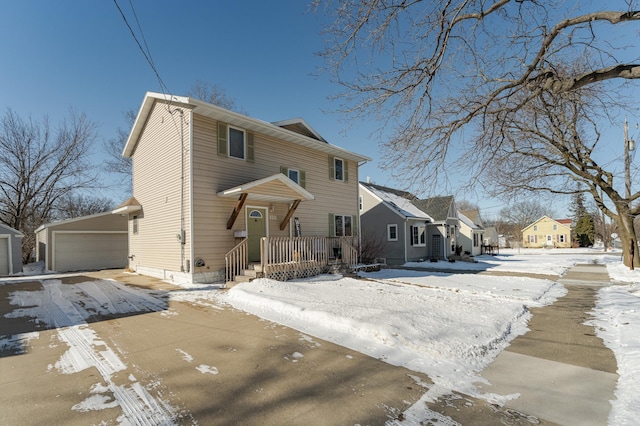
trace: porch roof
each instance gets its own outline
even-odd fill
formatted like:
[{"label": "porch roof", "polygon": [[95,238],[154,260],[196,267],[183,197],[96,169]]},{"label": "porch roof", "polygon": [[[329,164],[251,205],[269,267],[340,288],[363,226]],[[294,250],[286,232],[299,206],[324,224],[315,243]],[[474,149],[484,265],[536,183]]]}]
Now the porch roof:
[{"label": "porch roof", "polygon": [[217,193],[219,197],[237,198],[240,194],[247,194],[247,200],[270,202],[280,202],[289,203],[297,200],[304,201],[314,200],[315,197],[309,192],[282,173],[278,173],[268,177],[248,182],[243,184]]}]

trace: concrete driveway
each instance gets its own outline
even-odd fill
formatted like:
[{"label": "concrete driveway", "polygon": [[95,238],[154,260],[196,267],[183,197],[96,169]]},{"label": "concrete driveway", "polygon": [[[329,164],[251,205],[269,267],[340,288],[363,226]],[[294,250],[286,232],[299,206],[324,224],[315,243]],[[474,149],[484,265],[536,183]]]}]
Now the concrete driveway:
[{"label": "concrete driveway", "polygon": [[[0,285],[0,404],[3,425],[175,424],[226,425],[234,424],[253,425],[307,424],[326,425],[381,424],[396,417],[420,398],[424,391],[413,378],[428,382],[426,377],[227,307],[169,301],[169,293],[182,290],[160,281],[116,271],[104,271],[98,273],[4,283]],[[103,291],[118,284],[117,291]],[[126,309],[115,307],[130,303]]]}]

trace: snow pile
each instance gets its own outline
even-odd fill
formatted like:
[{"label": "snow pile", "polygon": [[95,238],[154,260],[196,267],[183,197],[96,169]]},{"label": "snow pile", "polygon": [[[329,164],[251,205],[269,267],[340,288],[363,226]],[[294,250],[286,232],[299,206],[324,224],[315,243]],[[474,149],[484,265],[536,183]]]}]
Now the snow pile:
[{"label": "snow pile", "polygon": [[455,389],[473,396],[480,396],[473,384],[483,379],[477,374],[485,367],[507,346],[509,341],[527,331],[526,324],[530,316],[527,307],[548,304],[566,293],[564,288],[552,281],[519,277],[495,277],[471,275],[457,275],[400,270],[385,270],[380,272],[365,274],[366,281],[326,275],[307,280],[283,282],[261,279],[234,286],[223,299],[237,308],[394,364],[427,374],[434,381],[425,398],[433,400]]},{"label": "snow pile", "polygon": [[[598,302],[593,312],[595,319],[588,323],[596,327],[597,334],[614,353],[617,361],[619,377],[615,393],[616,399],[612,401],[612,409],[609,416],[609,425],[636,424],[640,415],[640,407],[638,403],[638,395],[640,390],[640,281],[636,278],[636,282],[628,285],[606,287],[601,289],[598,294]],[[635,274],[627,268],[628,274],[622,268],[615,277],[616,282]]]}]

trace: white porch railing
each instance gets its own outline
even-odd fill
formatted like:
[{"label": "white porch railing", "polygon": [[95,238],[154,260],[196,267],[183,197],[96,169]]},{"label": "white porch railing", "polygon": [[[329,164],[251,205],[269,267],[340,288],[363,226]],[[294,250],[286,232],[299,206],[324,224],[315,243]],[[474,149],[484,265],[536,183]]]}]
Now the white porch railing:
[{"label": "white porch railing", "polygon": [[[354,245],[355,237],[263,237],[260,242],[261,258],[260,266],[254,267],[260,276],[280,280],[313,276],[328,272],[332,266],[341,266],[353,271],[357,267],[358,253]],[[225,278],[227,282],[234,281],[237,275],[243,275],[245,270],[249,268],[248,260],[248,240],[245,238],[225,255]]]},{"label": "white porch railing", "polygon": [[225,278],[226,282],[233,281],[237,275],[242,275],[248,267],[248,239],[246,237],[225,255]]},{"label": "white porch railing", "polygon": [[261,269],[264,276],[270,278],[284,280],[317,275],[328,271],[331,265],[339,264],[353,270],[357,264],[357,250],[353,245],[353,237],[266,237],[261,239]]}]

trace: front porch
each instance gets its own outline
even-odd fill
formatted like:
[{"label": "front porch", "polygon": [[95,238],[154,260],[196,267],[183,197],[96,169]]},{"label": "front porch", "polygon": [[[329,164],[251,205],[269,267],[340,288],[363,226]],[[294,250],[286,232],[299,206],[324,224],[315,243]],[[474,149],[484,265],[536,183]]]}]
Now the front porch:
[{"label": "front porch", "polygon": [[225,255],[225,280],[228,285],[242,279],[251,279],[242,277],[263,277],[283,281],[296,278],[303,278],[329,272],[333,268],[344,268],[351,271],[357,267],[358,254],[354,237],[311,237],[263,237],[260,242],[260,262],[250,266],[248,259],[248,239],[244,239]]}]

